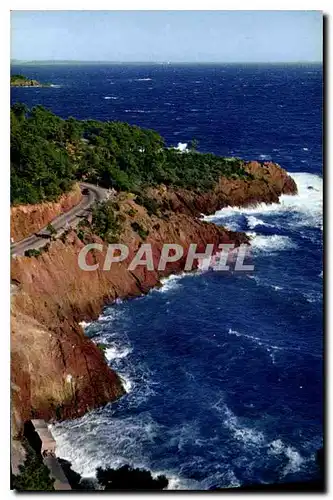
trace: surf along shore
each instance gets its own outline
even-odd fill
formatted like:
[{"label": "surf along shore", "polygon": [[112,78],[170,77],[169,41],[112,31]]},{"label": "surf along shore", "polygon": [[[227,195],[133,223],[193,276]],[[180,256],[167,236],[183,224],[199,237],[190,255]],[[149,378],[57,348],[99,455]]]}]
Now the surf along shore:
[{"label": "surf along shore", "polygon": [[[32,419],[51,421],[78,417],[93,409],[121,397],[125,391],[120,378],[107,364],[102,350],[84,335],[80,322],[97,319],[104,305],[121,298],[133,297],[146,293],[168,275],[183,272],[190,245],[195,243],[197,253],[204,252],[207,245],[212,245],[214,254],[221,244],[250,244],[249,236],[201,220],[202,214],[211,214],[226,206],[251,206],[261,203],[278,203],[281,194],[297,194],[297,187],[292,178],[278,165],[271,162],[244,161],[236,158],[223,158],[191,151],[177,151],[165,147],[163,140],[157,133],[118,123],[82,122],[73,119],[63,120],[39,106],[28,112],[24,105],[16,105],[12,113],[12,154],[11,183],[12,189],[11,232],[19,238],[34,233],[65,211],[74,207],[82,196],[73,179],[100,185],[110,190],[108,199],[95,205],[76,227],[65,228],[61,235],[54,235],[45,241],[45,246],[22,256],[14,256],[11,260],[11,437],[18,440],[23,436],[25,423]],[[109,271],[102,270],[106,255],[98,251],[90,252],[86,260],[99,266],[96,270],[87,272],[79,267],[78,257],[83,247],[92,243],[117,243],[126,245],[129,250],[127,259],[113,265]],[[143,243],[151,245],[154,270],[139,265],[134,271],[127,266]],[[184,250],[182,258],[167,264],[164,270],[158,270],[163,244],[181,245]],[[22,154],[30,169],[22,172],[21,166]],[[34,160],[41,154],[40,163]]]},{"label": "surf along shore", "polygon": [[[86,243],[103,243],[102,238],[94,233],[92,226],[86,227],[84,235],[79,234],[79,230],[67,230],[62,237],[51,242],[47,250],[34,257],[17,257],[12,260],[11,273],[13,289],[11,304],[12,350],[12,427],[14,436],[21,435],[24,423],[31,418],[60,419],[77,417],[95,407],[116,399],[124,393],[120,378],[106,364],[103,354],[94,343],[85,337],[79,322],[97,319],[104,305],[120,298],[134,297],[147,292],[159,283],[160,279],[172,273],[182,272],[190,243],[197,243],[197,252],[204,251],[207,244],[213,244],[216,251],[220,243],[232,243],[237,246],[250,241],[245,234],[226,230],[213,224],[201,221],[198,217],[203,213],[209,214],[224,206],[239,206],[265,202],[269,203],[276,202],[281,194],[296,194],[296,185],[283,169],[271,163],[262,165],[253,161],[245,166],[256,176],[253,181],[231,181],[221,178],[214,191],[201,197],[191,191],[168,189],[163,186],[152,190],[153,198],[160,204],[168,202],[169,209],[162,214],[148,214],[147,209],[136,203],[135,198],[126,193],[120,192],[115,195],[112,201],[122,222],[118,241],[129,246],[129,255],[123,262],[113,263],[110,271],[103,271],[104,255],[100,252],[91,252],[87,258],[91,263],[100,263],[98,270],[88,272],[79,268],[78,255]],[[130,261],[143,242],[151,245],[154,261],[159,261],[163,244],[172,242],[183,246],[185,254],[179,261],[167,264],[165,271],[147,270],[143,265],[132,271],[127,269]]]}]

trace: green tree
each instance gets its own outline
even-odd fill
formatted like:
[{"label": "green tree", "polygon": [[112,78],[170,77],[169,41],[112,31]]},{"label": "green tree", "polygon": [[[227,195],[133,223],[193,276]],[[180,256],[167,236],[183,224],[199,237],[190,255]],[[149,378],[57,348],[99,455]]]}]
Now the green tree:
[{"label": "green tree", "polygon": [[101,237],[105,242],[112,243],[116,242],[118,236],[121,228],[121,225],[118,219],[111,201],[107,201],[97,203],[93,208],[92,213],[92,220],[91,227],[93,232]]},{"label": "green tree", "polygon": [[196,139],[192,139],[189,144],[189,150],[192,151],[196,151],[198,146],[198,141]]},{"label": "green tree", "polygon": [[40,105],[29,110],[23,105],[18,103],[11,107],[11,204],[36,203],[48,200],[55,200],[64,192],[70,190],[75,180],[86,180],[103,186],[142,194],[147,186],[155,186],[162,183],[168,186],[182,187],[202,191],[210,190],[221,176],[232,178],[251,178],[244,168],[244,162],[236,158],[229,159],[209,154],[203,154],[196,151],[197,143],[194,139],[190,144],[191,154],[182,154],[175,150],[166,147],[163,139],[157,132],[119,122],[103,122],[95,120],[80,121],[71,117],[65,121]]},{"label": "green tree", "polygon": [[50,478],[49,469],[44,464],[41,456],[37,454],[31,446],[25,440],[24,446],[26,450],[26,458],[24,464],[19,466],[19,475],[12,475],[12,484],[14,490],[21,491],[54,491],[54,479]]}]

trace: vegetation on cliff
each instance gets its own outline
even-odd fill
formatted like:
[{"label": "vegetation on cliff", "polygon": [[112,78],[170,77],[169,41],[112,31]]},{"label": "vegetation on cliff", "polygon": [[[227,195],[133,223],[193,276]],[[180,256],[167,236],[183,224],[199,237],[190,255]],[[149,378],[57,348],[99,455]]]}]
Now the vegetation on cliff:
[{"label": "vegetation on cliff", "polygon": [[117,469],[106,468],[108,469],[97,468],[97,480],[105,490],[149,491],[147,490],[162,490],[167,487],[168,481],[165,476],[161,475],[154,479],[149,471],[132,468],[127,465],[125,465]]},{"label": "vegetation on cliff", "polygon": [[50,478],[49,470],[43,462],[41,455],[36,452],[26,439],[23,442],[26,452],[26,458],[24,464],[19,466],[20,473],[16,475],[12,475],[12,489],[19,491],[53,491],[54,479]]},{"label": "vegetation on cliff", "polygon": [[38,106],[34,108],[29,113],[27,106],[20,104],[16,104],[11,109],[11,201],[14,205],[27,203],[32,204],[48,200],[55,200],[64,192],[69,191],[73,184],[75,168],[75,162],[70,157],[66,149],[66,140],[61,136],[62,120],[51,113]]},{"label": "vegetation on cliff", "polygon": [[91,228],[94,234],[96,234],[102,238],[105,241],[109,243],[113,243],[117,241],[117,237],[121,229],[121,222],[115,210],[116,207],[114,205],[111,201],[105,201],[96,204],[93,208],[92,213],[92,221]]},{"label": "vegetation on cliff", "polygon": [[184,187],[200,191],[208,191],[221,176],[229,178],[244,178],[251,177],[243,167],[243,163],[240,159],[219,157],[212,154],[201,154],[192,149],[187,153],[182,153],[174,149],[167,148],[163,139],[157,132],[119,122],[104,122],[93,120],[82,121],[71,118],[64,120],[41,106],[37,106],[29,110],[25,105],[17,103],[11,109],[11,200],[13,204],[27,203],[31,204],[56,199],[64,192],[69,190],[75,180],[83,180],[119,190],[133,192],[141,195],[145,187],[163,184],[167,186]]}]

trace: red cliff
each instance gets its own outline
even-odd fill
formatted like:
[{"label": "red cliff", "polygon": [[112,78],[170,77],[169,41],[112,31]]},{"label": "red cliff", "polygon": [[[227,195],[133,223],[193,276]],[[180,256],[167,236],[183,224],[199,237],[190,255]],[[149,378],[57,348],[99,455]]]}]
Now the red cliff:
[{"label": "red cliff", "polygon": [[[247,236],[199,220],[194,216],[201,212],[210,213],[226,205],[240,205],[258,202],[276,202],[281,193],[296,193],[296,186],[290,177],[279,167],[271,163],[259,168],[259,164],[251,163],[248,168],[255,178],[251,181],[226,180],[222,178],[212,193],[197,194],[184,190],[170,190],[163,188],[152,190],[158,202],[162,203],[167,199],[172,210],[160,216],[149,216],[144,208],[136,204],[130,196],[120,193],[117,200],[123,223],[119,242],[128,244],[130,251],[127,260],[113,265],[110,271],[102,271],[105,254],[98,251],[90,252],[88,260],[99,264],[99,269],[91,272],[81,270],[78,264],[78,254],[84,245],[73,230],[65,239],[58,239],[50,245],[49,250],[36,257],[17,257],[12,260],[11,342],[12,364],[12,413],[14,434],[19,433],[25,420],[34,417],[49,419],[74,417],[81,415],[88,410],[113,400],[123,394],[123,388],[117,375],[108,367],[100,350],[85,336],[78,322],[84,320],[97,318],[104,304],[113,300],[143,294],[158,283],[161,277],[183,269],[185,257],[190,243],[197,243],[199,252],[210,242],[216,248],[220,243],[232,242],[237,245],[248,242]],[[143,242],[151,244],[155,264],[159,259],[163,243],[179,243],[185,250],[183,259],[169,265],[165,271],[149,271],[141,266],[132,271],[127,270],[128,263]],[[133,229],[133,222],[139,223],[148,235],[145,241]],[[102,242],[97,236],[91,236],[91,241]]]},{"label": "red cliff", "polygon": [[72,191],[61,196],[57,202],[49,202],[33,205],[18,205],[11,208],[11,237],[16,242],[21,240],[45,227],[49,223],[56,217],[63,213],[68,211],[80,202],[82,195],[79,185],[75,185]]}]

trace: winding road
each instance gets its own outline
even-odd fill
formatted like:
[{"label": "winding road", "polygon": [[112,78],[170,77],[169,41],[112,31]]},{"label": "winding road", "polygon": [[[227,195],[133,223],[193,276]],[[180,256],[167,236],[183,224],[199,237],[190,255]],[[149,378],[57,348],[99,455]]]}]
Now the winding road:
[{"label": "winding road", "polygon": [[[56,231],[58,236],[68,228],[76,226],[82,217],[86,217],[89,213],[89,208],[96,202],[107,199],[108,195],[108,190],[88,183],[80,183],[80,186],[83,191],[87,193],[82,196],[81,202],[68,211],[60,215],[50,222]],[[11,244],[11,252],[12,256],[20,255],[24,255],[25,251],[31,249],[38,249],[44,246],[50,239],[50,233],[46,227],[37,232],[20,241]]]}]

